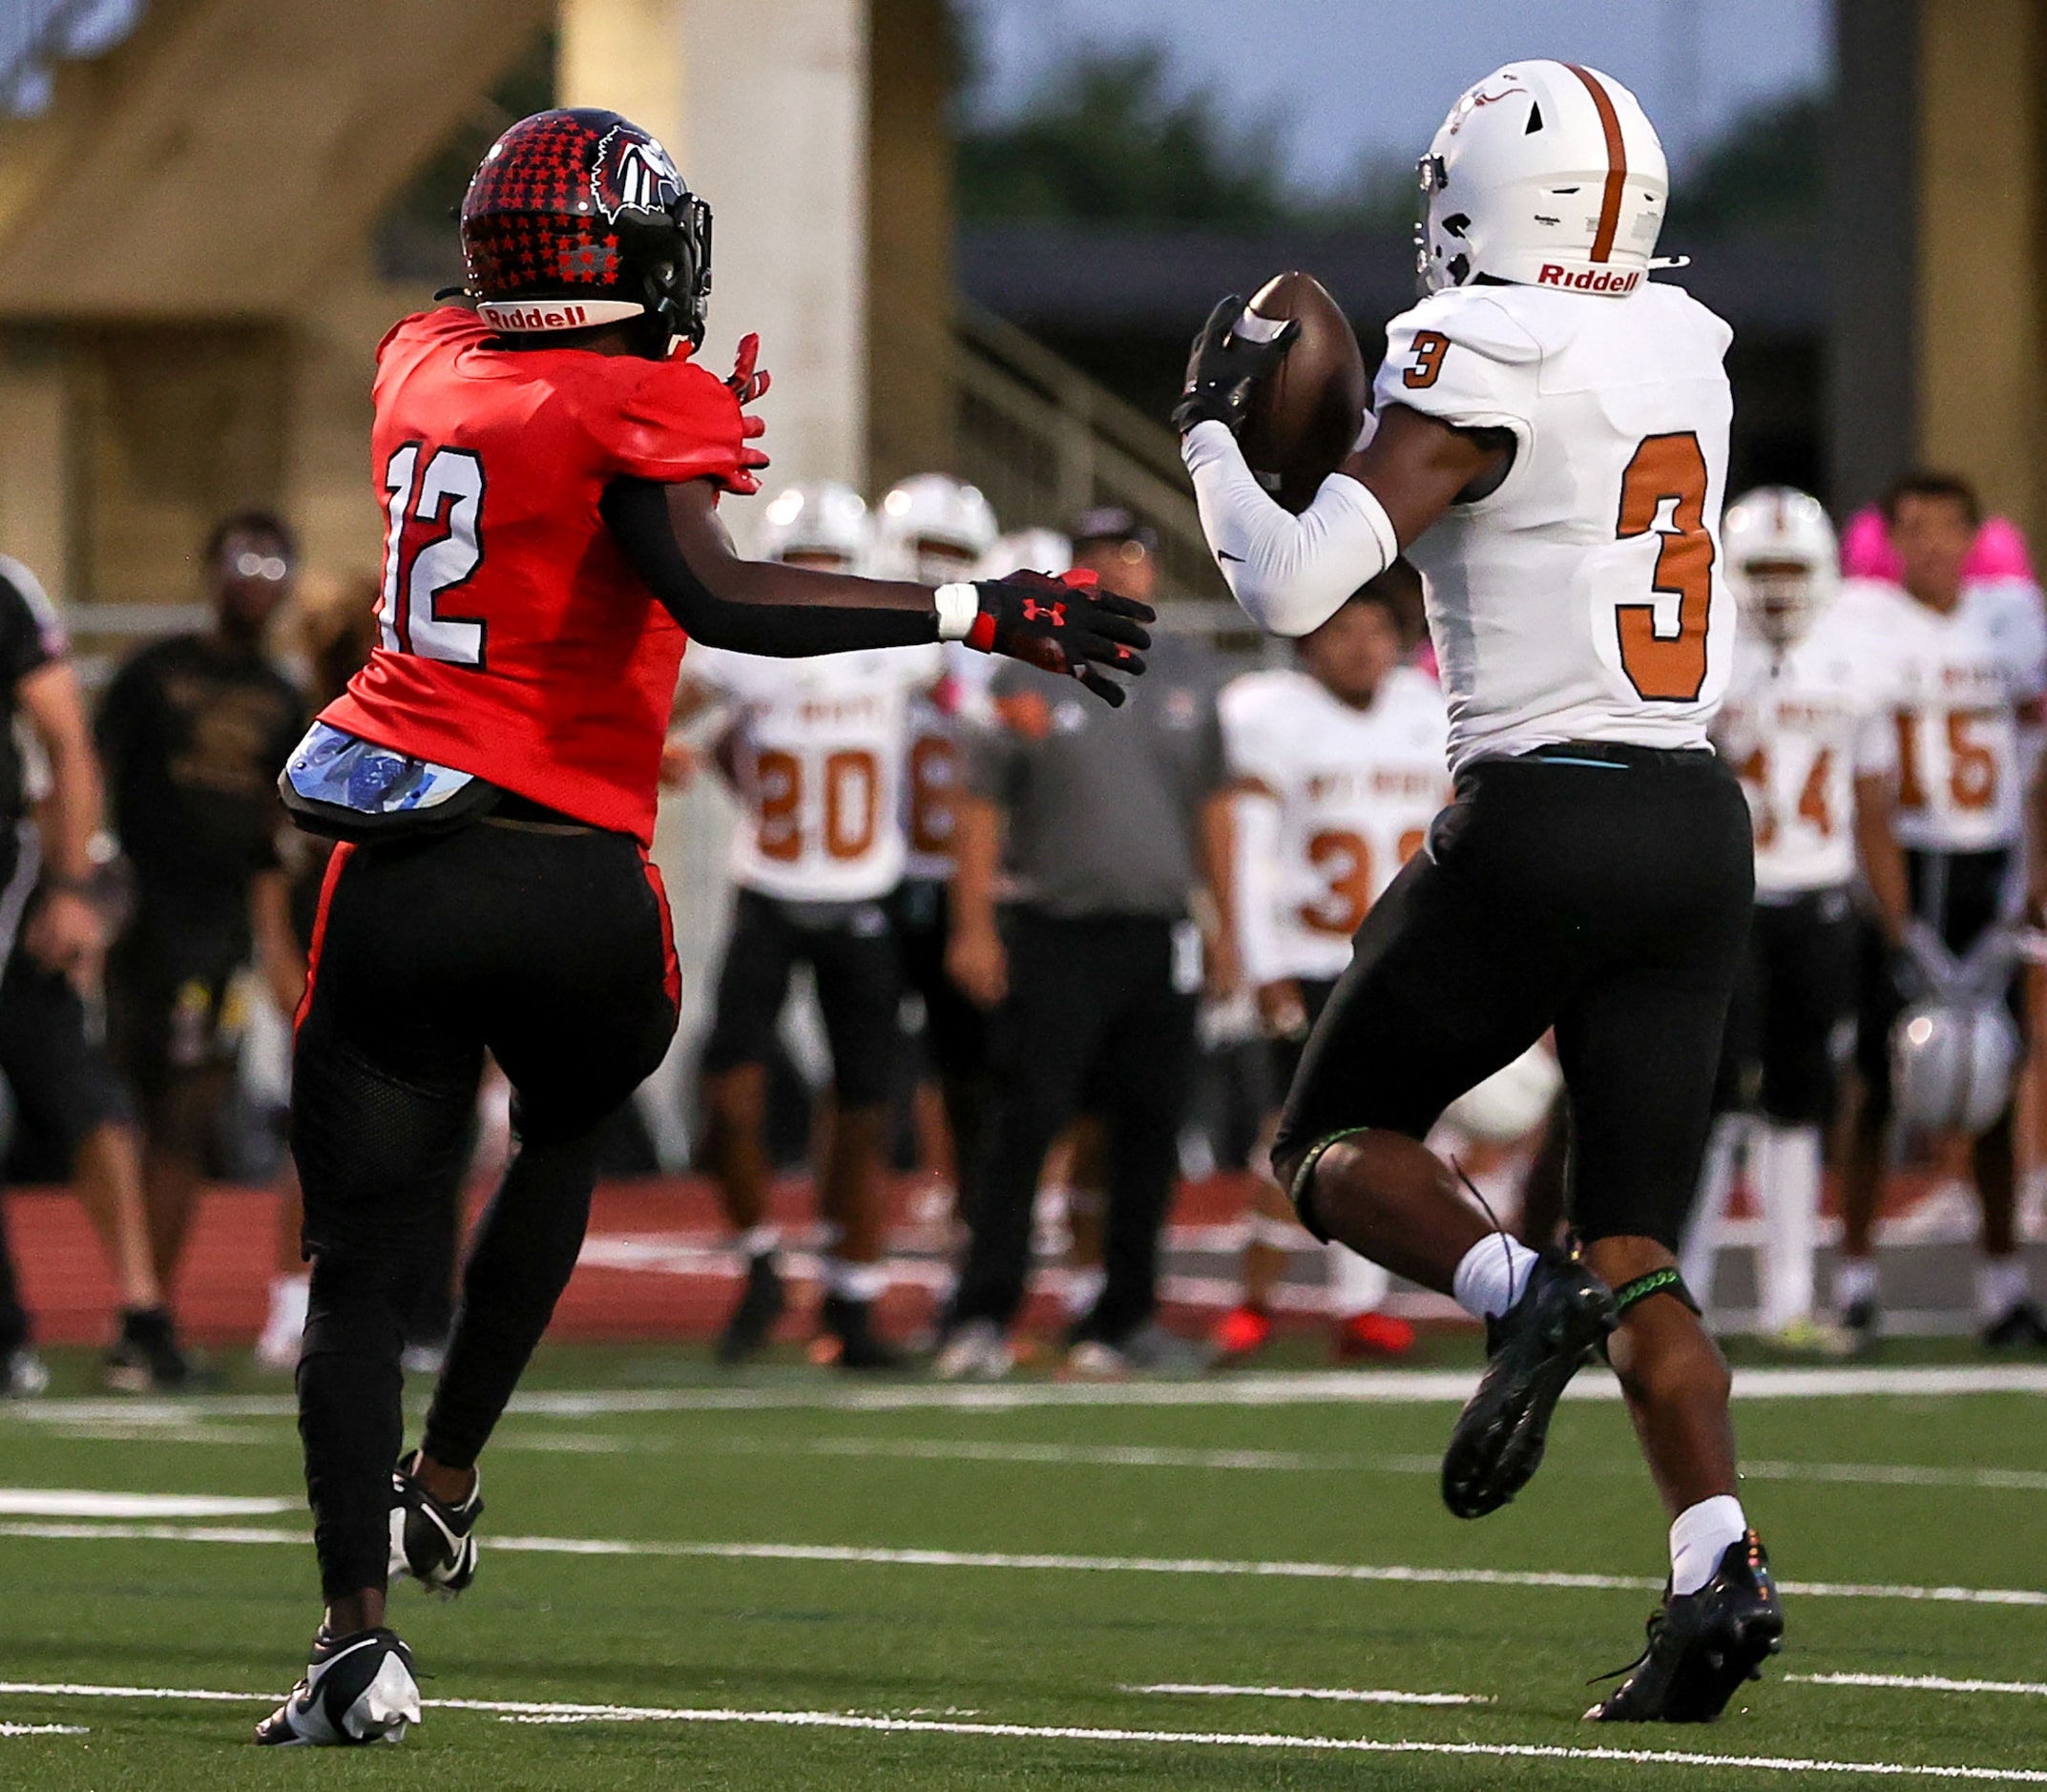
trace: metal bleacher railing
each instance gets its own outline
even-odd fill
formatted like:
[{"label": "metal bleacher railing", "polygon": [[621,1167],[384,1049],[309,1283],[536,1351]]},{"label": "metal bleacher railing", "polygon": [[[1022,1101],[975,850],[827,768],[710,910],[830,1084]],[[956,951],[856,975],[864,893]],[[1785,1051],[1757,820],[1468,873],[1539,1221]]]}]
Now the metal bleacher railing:
[{"label": "metal bleacher railing", "polygon": [[52,97],[52,62],[99,55],[132,32],[141,14],[145,0],[0,0],[0,116],[33,117],[47,111]]}]

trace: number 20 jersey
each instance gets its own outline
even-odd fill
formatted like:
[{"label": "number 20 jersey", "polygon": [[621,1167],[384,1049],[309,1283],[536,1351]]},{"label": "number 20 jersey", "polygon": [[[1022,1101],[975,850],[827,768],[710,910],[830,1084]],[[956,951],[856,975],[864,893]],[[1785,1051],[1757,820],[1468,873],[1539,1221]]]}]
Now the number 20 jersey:
[{"label": "number 20 jersey", "polygon": [[742,420],[737,399],[716,376],[683,357],[658,361],[564,348],[509,350],[473,311],[451,306],[401,320],[378,347],[371,469],[387,524],[377,646],[368,664],[320,719],[346,734],[470,774],[599,827],[652,840],[659,757],[686,636],[621,555],[597,510],[606,486],[622,475],[673,484],[706,477],[727,485],[739,475]]},{"label": "number 20 jersey", "polygon": [[1450,712],[1452,766],[1577,740],[1683,749],[1702,746],[1728,679],[1736,619],[1717,571],[1731,399],[1722,362],[1732,334],[1725,323],[1676,286],[1650,282],[1619,300],[1514,284],[1462,287],[1432,295],[1388,325],[1388,351],[1374,385],[1377,412],[1402,405],[1455,427],[1509,431],[1516,448],[1512,468],[1492,494],[1454,506],[1408,550],[1428,581],[1428,615]]},{"label": "number 20 jersey", "polygon": [[1830,610],[1853,620],[1888,652],[1896,693],[1897,804],[1893,825],[1900,844],[1921,851],[1970,852],[2014,846],[2025,836],[2025,796],[2035,759],[2037,708],[2047,682],[2047,629],[2038,590],[2024,581],[1983,581],[1963,585],[1955,609],[1944,614],[1919,602],[1895,584],[1858,579],[1846,584]]},{"label": "number 20 jersey", "polygon": [[[1226,761],[1239,788],[1238,909],[1245,973],[1257,985],[1296,978],[1326,980],[1340,976],[1349,962],[1352,937],[1373,901],[1425,841],[1428,828],[1449,794],[1445,763],[1446,724],[1442,698],[1433,678],[1406,666],[1389,674],[1368,709],[1347,706],[1305,672],[1278,669],[1247,673],[1227,686],[1218,699]],[[1253,805],[1268,809],[1262,823]]]}]

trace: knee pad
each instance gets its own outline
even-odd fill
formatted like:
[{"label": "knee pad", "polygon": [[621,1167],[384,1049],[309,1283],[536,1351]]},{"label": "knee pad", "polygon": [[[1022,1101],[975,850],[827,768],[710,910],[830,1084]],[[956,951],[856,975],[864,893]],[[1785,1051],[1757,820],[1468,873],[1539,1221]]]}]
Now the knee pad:
[{"label": "knee pad", "polygon": [[330,1042],[299,1054],[292,1119],[292,1147],[303,1191],[307,1248],[349,1243],[360,1227],[366,1239],[417,1222],[417,1216],[439,1211],[444,1195],[458,1184],[469,1154],[473,1121],[473,1091],[431,1091],[403,1083],[372,1068],[345,1047]]}]

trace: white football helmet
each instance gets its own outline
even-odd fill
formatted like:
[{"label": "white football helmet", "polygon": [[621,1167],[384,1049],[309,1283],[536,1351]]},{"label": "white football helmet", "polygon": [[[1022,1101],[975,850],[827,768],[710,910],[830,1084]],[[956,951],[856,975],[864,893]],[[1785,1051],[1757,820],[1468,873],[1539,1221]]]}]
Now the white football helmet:
[{"label": "white football helmet", "polygon": [[1073,564],[1073,544],[1067,537],[1053,530],[1034,527],[1010,531],[1000,536],[982,560],[974,576],[984,579],[998,579],[1015,572],[1027,570],[1057,575],[1070,570]]},{"label": "white football helmet", "polygon": [[1425,292],[1467,284],[1476,277],[1619,297],[1636,290],[1650,268],[1670,186],[1663,146],[1635,96],[1615,78],[1581,65],[1540,59],[1508,64],[1468,90],[1452,108],[1419,164],[1424,209],[1417,234],[1418,269]]},{"label": "white football helmet", "polygon": [[850,487],[839,482],[824,481],[787,487],[768,501],[757,540],[760,558],[782,561],[800,555],[837,559],[848,571],[865,572],[869,559],[874,531],[864,500]]},{"label": "white football helmet", "polygon": [[1789,487],[1757,487],[1727,507],[1722,524],[1723,562],[1726,583],[1741,615],[1769,644],[1785,648],[1802,638],[1840,587],[1837,535],[1823,506],[1813,496]]},{"label": "white football helmet", "polygon": [[977,566],[997,541],[998,529],[992,509],[978,489],[946,473],[920,473],[901,481],[885,493],[877,508],[876,531],[877,569],[883,575],[940,584],[975,577]]},{"label": "white football helmet", "polygon": [[1909,1129],[1932,1132],[1959,1131],[1973,1136],[1982,1135],[2010,1104],[2024,1052],[2016,1026],[2003,1002],[1986,999],[1949,1001],[1935,999],[1911,1006],[1898,1020],[1891,1033],[1891,1076],[1896,1116]]}]

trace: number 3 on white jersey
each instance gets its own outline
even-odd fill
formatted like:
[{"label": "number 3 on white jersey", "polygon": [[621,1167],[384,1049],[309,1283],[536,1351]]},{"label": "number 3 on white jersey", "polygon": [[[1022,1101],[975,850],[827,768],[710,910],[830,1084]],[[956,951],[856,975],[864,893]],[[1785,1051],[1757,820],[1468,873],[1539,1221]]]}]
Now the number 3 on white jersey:
[{"label": "number 3 on white jersey", "polygon": [[470,667],[484,666],[487,626],[482,619],[440,615],[436,600],[472,575],[482,559],[478,522],[486,483],[480,458],[470,450],[443,448],[434,453],[415,484],[421,445],[411,442],[393,451],[386,470],[387,525],[380,615],[380,642],[385,649]]},{"label": "number 3 on white jersey", "polygon": [[1623,473],[1616,537],[1626,539],[1654,531],[1661,537],[1651,586],[1653,593],[1678,596],[1678,627],[1673,635],[1658,632],[1654,603],[1621,604],[1615,609],[1621,665],[1641,699],[1695,703],[1706,680],[1714,544],[1703,519],[1708,472],[1697,434],[1689,431],[1643,437]]}]

